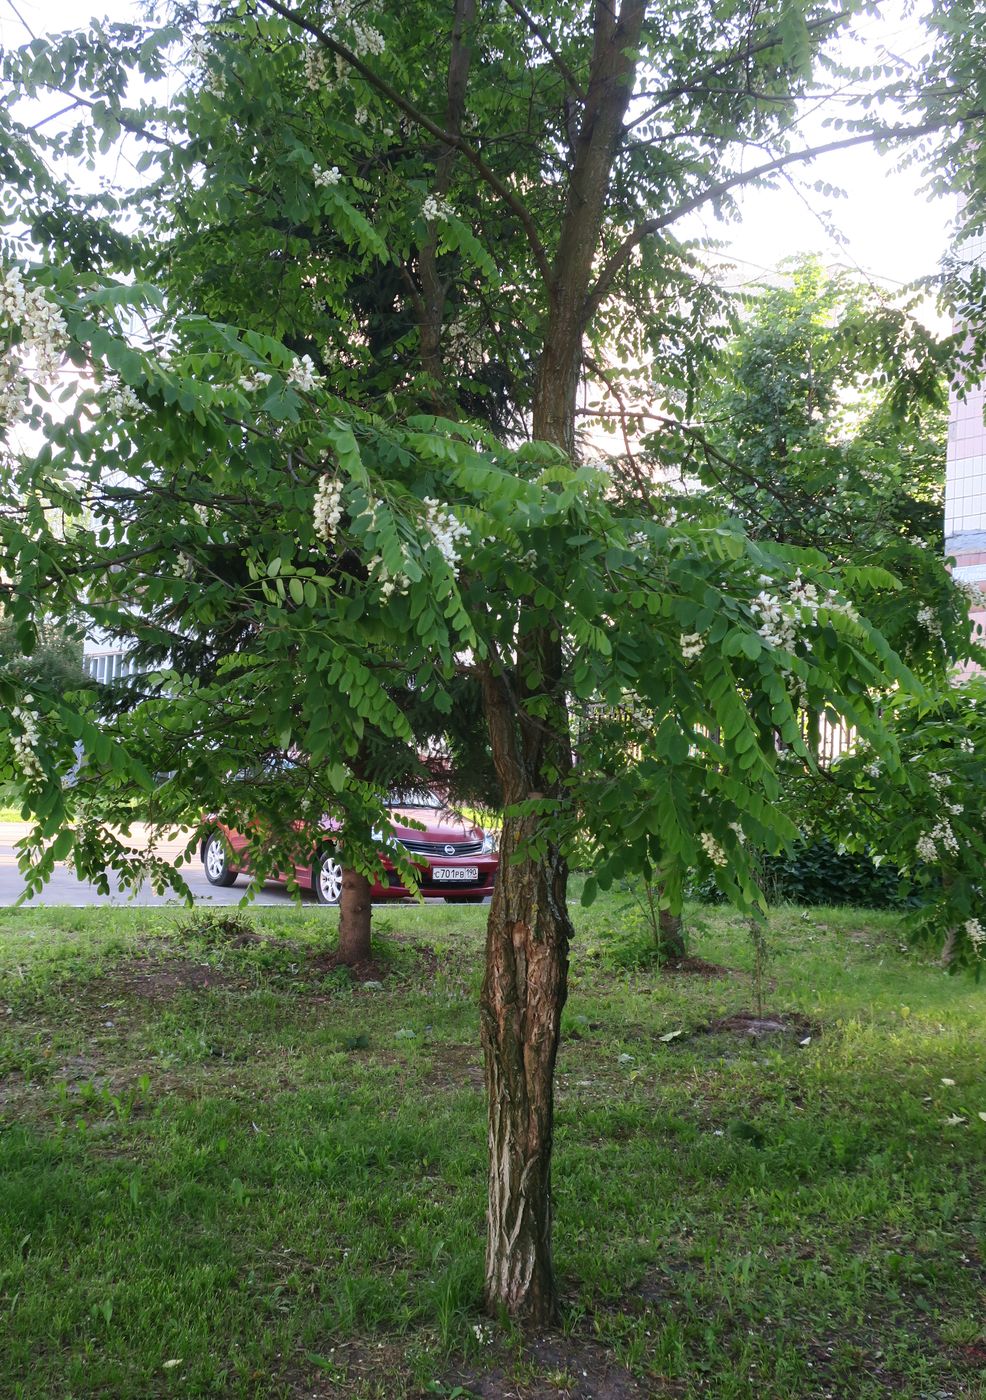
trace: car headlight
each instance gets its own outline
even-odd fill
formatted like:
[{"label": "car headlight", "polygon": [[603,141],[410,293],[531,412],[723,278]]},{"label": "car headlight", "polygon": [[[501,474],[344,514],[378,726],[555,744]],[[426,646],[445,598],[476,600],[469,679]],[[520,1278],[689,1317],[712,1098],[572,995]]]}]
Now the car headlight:
[{"label": "car headlight", "polygon": [[493,835],[490,833],[484,833],[481,854],[486,855],[493,853],[495,848]]}]

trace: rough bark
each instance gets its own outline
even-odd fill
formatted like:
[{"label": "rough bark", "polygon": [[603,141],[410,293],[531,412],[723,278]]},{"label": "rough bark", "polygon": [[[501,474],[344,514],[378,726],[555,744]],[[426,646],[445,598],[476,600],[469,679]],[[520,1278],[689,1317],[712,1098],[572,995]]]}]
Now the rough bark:
[{"label": "rough bark", "polygon": [[338,957],[341,962],[351,966],[367,961],[371,956],[371,884],[365,876],[352,869],[344,869],[339,904],[339,926]]},{"label": "rough bark", "polygon": [[[538,833],[538,816],[507,814],[501,844],[501,863],[487,927],[486,969],[480,1002],[489,1117],[489,1187],[485,1298],[491,1312],[502,1308],[523,1322],[542,1326],[558,1320],[558,1301],[552,1261],[551,1163],[553,1124],[553,1075],[567,986],[568,948],[572,930],[566,907],[567,868],[555,846],[536,856],[526,849]],[[512,700],[506,676],[484,673],[484,695],[494,757],[509,804],[543,794],[528,785],[545,766],[551,743],[530,750]]]},{"label": "rough bark", "polygon": [[658,951],[661,962],[684,957],[686,950],[682,916],[663,909],[658,912]]}]

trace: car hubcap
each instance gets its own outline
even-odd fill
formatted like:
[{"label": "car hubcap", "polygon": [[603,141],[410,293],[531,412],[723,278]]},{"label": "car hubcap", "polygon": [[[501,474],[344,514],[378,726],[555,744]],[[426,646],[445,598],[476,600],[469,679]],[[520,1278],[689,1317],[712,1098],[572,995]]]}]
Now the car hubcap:
[{"label": "car hubcap", "polygon": [[320,865],[319,874],[319,888],[322,898],[328,903],[337,903],[341,894],[342,882],[342,868],[338,863],[330,859],[324,859]]},{"label": "car hubcap", "polygon": [[207,873],[214,878],[219,878],[223,875],[225,868],[225,853],[220,842],[214,838],[209,843],[206,854],[206,863]]}]

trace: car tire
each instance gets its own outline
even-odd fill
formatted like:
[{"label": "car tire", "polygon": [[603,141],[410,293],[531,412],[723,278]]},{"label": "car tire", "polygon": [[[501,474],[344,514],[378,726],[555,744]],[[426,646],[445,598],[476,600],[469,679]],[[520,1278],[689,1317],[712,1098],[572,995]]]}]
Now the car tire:
[{"label": "car tire", "polygon": [[342,866],[330,853],[324,853],[316,860],[312,874],[312,889],[317,904],[336,907],[339,903],[342,886]]},{"label": "car tire", "polygon": [[207,840],[203,854],[203,865],[207,880],[213,886],[227,888],[235,884],[239,872],[230,868],[227,845],[218,833],[213,833]]}]

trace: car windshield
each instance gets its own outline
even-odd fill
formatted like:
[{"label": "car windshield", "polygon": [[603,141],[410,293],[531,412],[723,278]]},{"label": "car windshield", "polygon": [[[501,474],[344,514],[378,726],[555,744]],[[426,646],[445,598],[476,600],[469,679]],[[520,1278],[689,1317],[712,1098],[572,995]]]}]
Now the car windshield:
[{"label": "car windshield", "polygon": [[427,790],[396,790],[389,794],[387,801],[389,807],[405,809],[412,808],[422,808],[440,810],[443,805],[435,794]]}]

